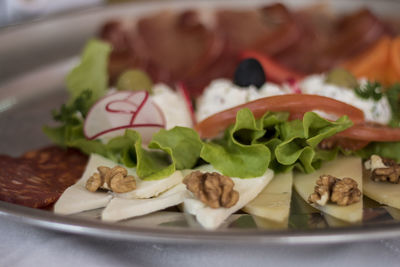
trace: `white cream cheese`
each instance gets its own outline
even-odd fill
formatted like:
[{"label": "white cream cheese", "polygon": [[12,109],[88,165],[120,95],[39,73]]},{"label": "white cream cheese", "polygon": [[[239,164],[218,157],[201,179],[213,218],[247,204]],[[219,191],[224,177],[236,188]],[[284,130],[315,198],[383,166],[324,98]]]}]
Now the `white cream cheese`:
[{"label": "white cream cheese", "polygon": [[202,96],[198,99],[196,117],[197,121],[200,121],[216,113],[236,106],[251,101],[264,97],[276,95],[281,95],[289,92],[277,85],[272,83],[266,83],[259,89],[253,86],[242,88],[233,84],[230,80],[224,79],[218,79],[211,82],[211,83],[204,91]]},{"label": "white cream cheese", "polygon": [[[288,94],[293,92],[288,84],[284,84],[281,86],[267,82],[259,89],[253,86],[242,88],[233,84],[230,80],[224,79],[218,79],[213,81],[204,91],[202,96],[198,99],[196,117],[198,122],[216,113],[260,98],[278,95]],[[303,94],[319,95],[335,99],[356,107],[363,111],[367,121],[387,124],[391,119],[391,110],[387,98],[384,96],[378,101],[360,98],[352,89],[340,87],[332,84],[325,83],[325,75],[312,75],[307,77],[299,83],[299,88]],[[336,119],[320,111],[316,111],[322,116],[331,119]],[[367,82],[364,78],[358,81],[363,85]]]},{"label": "white cream cheese", "polygon": [[176,126],[189,127],[190,129],[193,125],[190,112],[187,107],[185,101],[182,96],[175,92],[166,85],[164,84],[155,84],[152,90],[153,92],[151,99],[159,106],[163,113],[165,117],[166,121],[166,130],[170,129]]}]

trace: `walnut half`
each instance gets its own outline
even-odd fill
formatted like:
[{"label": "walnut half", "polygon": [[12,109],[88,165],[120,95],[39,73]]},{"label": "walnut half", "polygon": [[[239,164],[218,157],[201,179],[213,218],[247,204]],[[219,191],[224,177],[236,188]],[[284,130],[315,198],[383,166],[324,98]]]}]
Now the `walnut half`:
[{"label": "walnut half", "polygon": [[330,175],[321,175],[317,181],[314,189],[314,193],[309,196],[308,201],[310,203],[315,203],[322,206],[326,204],[329,201],[336,203],[340,206],[346,206],[355,203],[359,202],[361,198],[361,192],[358,188],[357,182],[351,178],[345,178],[341,179],[334,177]]},{"label": "walnut half", "polygon": [[372,155],[369,160],[365,162],[365,168],[370,171],[370,175],[372,180],[376,182],[388,182],[396,184],[400,183],[400,164],[397,164],[394,160],[383,158],[377,155]]},{"label": "walnut half", "polygon": [[201,201],[212,208],[221,208],[219,207],[229,208],[235,205],[239,199],[239,194],[237,191],[233,190],[234,184],[233,180],[229,177],[220,174],[215,172],[209,173],[203,173],[199,171],[195,171],[186,176],[183,181],[189,191],[190,191]]},{"label": "walnut half", "polygon": [[131,191],[136,189],[136,182],[134,177],[128,174],[126,169],[120,166],[116,166],[112,168],[107,167],[103,166],[98,166],[98,173],[94,173],[86,182],[86,189],[92,192],[94,192],[101,187],[107,187],[112,191],[116,193],[123,193]]}]

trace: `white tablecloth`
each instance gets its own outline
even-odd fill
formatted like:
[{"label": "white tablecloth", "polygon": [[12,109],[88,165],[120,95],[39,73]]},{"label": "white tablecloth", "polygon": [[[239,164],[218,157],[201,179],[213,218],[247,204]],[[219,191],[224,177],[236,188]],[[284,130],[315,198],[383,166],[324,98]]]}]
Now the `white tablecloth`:
[{"label": "white tablecloth", "polygon": [[108,266],[166,266],[176,267],[183,266],[209,266],[214,267],[243,266],[247,267],[254,266],[271,266],[276,263],[278,267],[287,266],[321,266],[372,266],[376,267],[385,266],[400,266],[400,240],[382,240],[378,241],[347,244],[308,246],[241,246],[229,245],[225,246],[217,245],[190,245],[145,243],[109,240],[56,232],[37,228],[14,222],[0,216],[0,266],[83,266],[88,267],[93,266],[97,267]]}]

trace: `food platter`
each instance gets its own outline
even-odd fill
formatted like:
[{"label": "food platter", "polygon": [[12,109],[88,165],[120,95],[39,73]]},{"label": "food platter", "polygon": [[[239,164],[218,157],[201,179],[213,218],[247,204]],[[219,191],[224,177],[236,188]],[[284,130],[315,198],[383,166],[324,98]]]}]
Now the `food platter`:
[{"label": "food platter", "polygon": [[[37,148],[50,143],[41,131],[41,126],[50,122],[50,111],[65,101],[64,78],[67,73],[77,61],[74,57],[79,51],[84,41],[95,33],[101,23],[113,17],[142,15],[166,8],[182,8],[195,6],[205,8],[224,6],[223,1],[200,1],[191,3],[181,2],[142,3],[100,8],[36,22],[31,25],[4,29],[0,34],[2,66],[5,70],[1,78],[8,81],[0,86],[0,136],[3,141],[0,145],[1,153],[17,156],[27,150]],[[371,204],[364,209],[364,223],[360,225],[329,228],[325,220],[318,213],[298,211],[295,217],[291,219],[292,226],[288,230],[275,227],[260,227],[248,214],[234,214],[219,230],[207,231],[201,228],[189,217],[175,209],[156,213],[138,218],[111,224],[98,221],[99,211],[95,210],[69,216],[55,215],[51,211],[26,208],[0,201],[0,216],[39,227],[65,232],[109,238],[137,241],[201,243],[207,242],[263,244],[289,244],[334,243],[400,237],[400,222],[393,220],[385,208]],[[58,48],[54,48],[58,41],[51,44],[45,44],[50,39],[60,38],[57,28],[66,29],[70,38],[71,47],[59,53]],[[380,3],[367,1],[368,6],[380,14],[387,14],[396,9],[397,4],[393,2]],[[331,5],[339,11],[355,9],[365,2],[334,1]],[[25,32],[36,34],[29,49],[23,50],[14,43],[23,44],[30,41]],[[43,60],[39,60],[32,55],[48,48],[48,54],[54,53],[59,55],[54,57],[43,54]],[[288,1],[289,6],[303,5],[314,1]],[[245,5],[256,5],[267,3],[264,1],[247,1]],[[235,0],[229,5],[238,6],[245,4]],[[30,66],[28,69],[17,68],[19,64]],[[76,27],[78,22],[83,27]],[[57,63],[46,64],[58,60]],[[55,25],[55,29],[48,26]]]}]

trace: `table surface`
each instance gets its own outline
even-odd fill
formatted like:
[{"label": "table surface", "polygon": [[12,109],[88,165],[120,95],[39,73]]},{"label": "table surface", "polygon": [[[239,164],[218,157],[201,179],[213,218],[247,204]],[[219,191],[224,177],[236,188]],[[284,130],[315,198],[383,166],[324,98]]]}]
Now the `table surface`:
[{"label": "table surface", "polygon": [[371,242],[364,242],[329,245],[307,246],[296,246],[292,245],[280,246],[249,246],[243,247],[232,244],[226,245],[209,245],[165,244],[133,242],[103,239],[57,232],[17,223],[6,218],[0,216],[0,234],[2,242],[0,242],[0,266],[89,266],[166,266],[256,266],[265,266],[275,264],[279,266],[327,266],[362,266],[397,266],[400,259],[400,240],[383,240]]}]

